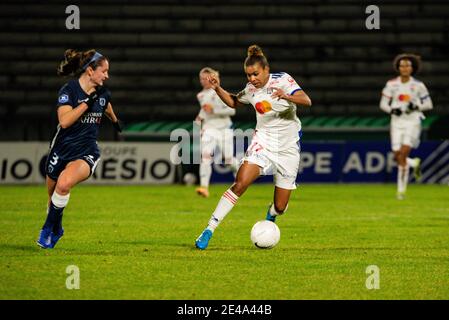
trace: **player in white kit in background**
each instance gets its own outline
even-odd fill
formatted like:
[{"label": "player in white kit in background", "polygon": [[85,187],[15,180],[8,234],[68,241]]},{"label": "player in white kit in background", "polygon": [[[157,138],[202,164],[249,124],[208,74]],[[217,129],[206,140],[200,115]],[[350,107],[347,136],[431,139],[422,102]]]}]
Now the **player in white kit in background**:
[{"label": "player in white kit in background", "polygon": [[219,82],[219,72],[209,67],[205,67],[199,73],[199,79],[202,86],[203,90],[197,94],[197,98],[200,105],[201,109],[195,120],[195,122],[201,126],[201,160],[199,172],[200,174],[200,186],[196,190],[197,194],[205,197],[209,197],[209,185],[212,172],[212,164],[214,159],[215,151],[218,151],[225,165],[229,166],[234,174],[238,171],[238,161],[233,155],[234,149],[232,123],[230,116],[235,115],[235,109],[228,107],[219,97],[207,79],[208,75],[215,75]]},{"label": "player in white kit in background", "polygon": [[397,185],[397,198],[400,200],[404,199],[409,178],[409,173],[410,167],[413,168],[416,181],[419,181],[421,175],[420,162],[419,158],[410,158],[409,155],[412,148],[417,148],[420,142],[421,128],[421,121],[425,118],[423,112],[432,109],[433,105],[428,91],[425,85],[420,81],[412,77],[420,70],[421,64],[421,60],[419,56],[412,54],[400,54],[394,59],[393,64],[394,68],[399,74],[399,76],[388,81],[382,92],[382,97],[380,103],[380,108],[391,116],[390,134],[391,140],[391,146],[398,166]]},{"label": "player in white kit in background", "polygon": [[275,187],[273,201],[270,205],[265,219],[274,222],[277,216],[286,212],[291,193],[296,187],[296,180],[299,168],[300,156],[300,149],[299,142],[301,131],[301,123],[296,114],[296,106],[311,106],[311,100],[291,76],[286,73],[270,73],[270,68],[261,48],[256,45],[248,47],[248,55],[244,64],[244,70],[249,82],[244,89],[238,95],[232,95],[222,88],[216,76],[210,74],[209,81],[220,98],[229,106],[233,108],[250,105],[255,109],[257,121],[256,130],[250,145],[247,150],[242,164],[239,169],[234,183],[223,195],[211,216],[207,226],[195,242],[195,246],[202,250],[206,249],[214,231],[247,189],[260,175],[273,175]]}]

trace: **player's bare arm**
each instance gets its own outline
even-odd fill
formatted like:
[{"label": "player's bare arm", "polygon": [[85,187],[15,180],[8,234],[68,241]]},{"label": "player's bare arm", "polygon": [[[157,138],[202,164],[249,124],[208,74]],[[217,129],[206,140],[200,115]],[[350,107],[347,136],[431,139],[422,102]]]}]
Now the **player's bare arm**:
[{"label": "player's bare arm", "polygon": [[68,105],[64,105],[59,107],[57,111],[59,124],[60,124],[63,129],[67,128],[74,124],[87,110],[89,106],[85,103],[81,103],[80,105],[74,108],[72,106]]},{"label": "player's bare arm", "polygon": [[114,123],[115,123],[119,120],[118,119],[115,114],[112,107],[111,103],[108,103],[108,105],[105,111],[106,116]]},{"label": "player's bare arm", "polygon": [[282,89],[273,87],[274,91],[271,97],[273,98],[284,99],[288,101],[290,101],[298,105],[310,107],[312,104],[311,100],[308,96],[303,90],[299,90],[297,91],[292,95],[285,93]]},{"label": "player's bare arm", "polygon": [[209,74],[208,80],[211,85],[212,89],[214,89],[222,101],[227,105],[232,108],[235,108],[240,107],[245,105],[238,101],[237,96],[231,94],[224,89],[220,86],[220,83],[217,77],[211,74],[210,76]]},{"label": "player's bare arm", "polygon": [[99,94],[93,87],[88,90],[89,96],[84,100],[82,100],[81,104],[74,108],[70,105],[64,105],[59,107],[57,112],[58,114],[58,121],[62,128],[67,128],[74,124],[81,116],[91,108],[94,102],[98,99]]},{"label": "player's bare arm", "polygon": [[113,110],[112,104],[110,103],[109,102],[105,111],[106,116],[110,119],[113,124],[114,127],[118,132],[122,132],[124,126],[122,122],[118,119]]}]

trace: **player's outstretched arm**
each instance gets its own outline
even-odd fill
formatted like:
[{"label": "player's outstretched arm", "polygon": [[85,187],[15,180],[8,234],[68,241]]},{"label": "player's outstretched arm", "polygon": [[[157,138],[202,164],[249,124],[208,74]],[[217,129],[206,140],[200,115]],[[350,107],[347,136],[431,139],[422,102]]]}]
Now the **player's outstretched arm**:
[{"label": "player's outstretched arm", "polygon": [[113,110],[111,102],[110,104],[109,102],[105,111],[106,116],[110,119],[113,123],[118,121],[118,119]]},{"label": "player's outstretched arm", "polygon": [[309,107],[311,107],[312,103],[311,99],[308,96],[303,90],[299,90],[293,93],[293,95],[288,94],[283,91],[282,89],[278,88],[272,88],[276,91],[272,94],[272,98],[284,99],[291,102],[295,103],[297,105]]},{"label": "player's outstretched arm", "polygon": [[212,87],[223,102],[227,105],[232,108],[236,108],[241,106],[245,105],[240,102],[239,102],[236,96],[229,93],[220,86],[220,84],[219,80],[215,75],[211,74],[208,76],[208,80],[212,86]]},{"label": "player's outstretched arm", "polygon": [[108,103],[108,105],[105,111],[106,116],[112,121],[114,127],[118,132],[122,132],[123,126],[122,122],[118,119],[113,110],[112,105],[111,103]]}]

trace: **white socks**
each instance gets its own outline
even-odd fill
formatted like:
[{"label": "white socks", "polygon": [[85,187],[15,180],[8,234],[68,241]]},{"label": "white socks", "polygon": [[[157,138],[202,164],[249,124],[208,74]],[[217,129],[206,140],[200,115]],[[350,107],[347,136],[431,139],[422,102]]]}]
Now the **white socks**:
[{"label": "white socks", "polygon": [[271,216],[277,216],[283,214],[287,211],[288,207],[288,203],[285,209],[282,213],[277,212],[275,208],[274,203],[270,205],[269,212]]},{"label": "white socks", "polygon": [[211,162],[202,162],[200,165],[199,171],[200,175],[200,186],[203,187],[208,188],[209,186],[210,179],[212,172]]},{"label": "white socks", "polygon": [[407,185],[409,177],[409,167],[407,164],[405,167],[401,166],[398,166],[397,186],[397,189],[398,193],[403,194],[406,192]]},{"label": "white socks", "polygon": [[225,217],[232,209],[236,203],[239,198],[239,197],[232,192],[229,188],[223,195],[220,200],[218,204],[209,221],[208,226],[207,228],[213,232],[214,232],[215,229]]},{"label": "white socks", "polygon": [[51,198],[51,203],[52,201],[53,205],[59,208],[63,208],[66,207],[70,197],[70,193],[69,193],[66,195],[60,195],[55,190]]}]

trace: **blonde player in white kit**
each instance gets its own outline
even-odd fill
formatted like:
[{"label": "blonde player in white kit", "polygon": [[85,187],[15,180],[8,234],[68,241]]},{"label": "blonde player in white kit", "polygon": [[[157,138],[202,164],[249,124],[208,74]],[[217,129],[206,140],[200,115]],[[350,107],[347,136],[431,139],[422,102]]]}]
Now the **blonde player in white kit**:
[{"label": "blonde player in white kit", "polygon": [[197,98],[200,105],[201,109],[195,120],[201,127],[201,160],[199,174],[200,172],[200,187],[196,189],[196,193],[204,197],[209,197],[209,184],[212,172],[212,164],[214,159],[215,151],[219,151],[225,163],[232,171],[235,174],[238,168],[238,161],[232,156],[234,151],[232,123],[230,116],[235,115],[235,109],[228,107],[220,98],[212,87],[212,84],[208,81],[208,77],[213,74],[219,82],[219,72],[209,67],[204,67],[199,74],[199,79],[202,86],[203,90],[197,94]]},{"label": "blonde player in white kit", "polygon": [[296,189],[296,179],[299,168],[300,154],[299,141],[301,128],[301,124],[296,114],[296,106],[311,106],[311,100],[299,86],[293,78],[286,73],[271,73],[267,60],[259,46],[253,45],[248,48],[248,55],[244,64],[244,69],[249,83],[238,95],[232,95],[222,88],[217,78],[212,75],[208,78],[212,87],[226,104],[232,108],[241,107],[249,104],[254,107],[257,117],[257,123],[255,133],[251,143],[246,152],[243,162],[238,171],[234,184],[224,193],[210,219],[207,227],[195,241],[196,247],[202,250],[206,249],[214,231],[219,224],[231,210],[239,198],[246,190],[260,175],[273,174],[275,186],[274,199],[267,212],[266,219],[274,222],[277,215],[284,213],[287,209],[289,198],[292,190]]},{"label": "blonde player in white kit", "polygon": [[419,70],[421,65],[420,57],[412,54],[400,54],[394,60],[393,65],[399,76],[388,81],[382,92],[382,97],[380,103],[380,108],[387,113],[391,114],[391,123],[390,128],[391,144],[398,167],[397,186],[397,198],[400,200],[404,199],[409,178],[409,171],[410,167],[414,169],[415,179],[418,181],[421,175],[419,158],[410,158],[409,155],[412,148],[417,148],[420,142],[421,128],[421,120],[425,118],[423,112],[433,108],[432,102],[428,91],[425,85],[413,77]]}]

